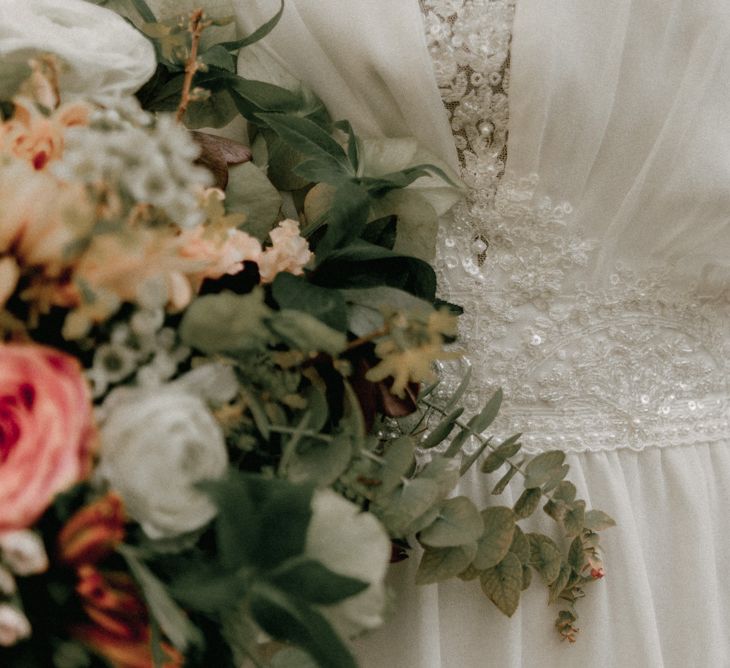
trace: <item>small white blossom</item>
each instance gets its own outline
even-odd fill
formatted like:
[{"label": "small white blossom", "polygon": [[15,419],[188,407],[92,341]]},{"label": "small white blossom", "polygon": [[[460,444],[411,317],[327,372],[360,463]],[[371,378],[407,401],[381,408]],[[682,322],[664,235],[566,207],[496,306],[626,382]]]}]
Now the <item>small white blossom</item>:
[{"label": "small white blossom", "polygon": [[1,565],[0,566],[0,595],[7,597],[12,596],[16,591],[16,584],[14,576],[8,569]]},{"label": "small white blossom", "polygon": [[19,610],[8,604],[0,604],[0,646],[5,647],[10,647],[27,638],[31,635],[31,626],[26,616]]},{"label": "small white blossom", "polygon": [[48,558],[42,541],[39,535],[29,530],[10,531],[0,534],[0,553],[3,561],[11,571],[18,575],[25,576],[44,572],[48,567]]}]

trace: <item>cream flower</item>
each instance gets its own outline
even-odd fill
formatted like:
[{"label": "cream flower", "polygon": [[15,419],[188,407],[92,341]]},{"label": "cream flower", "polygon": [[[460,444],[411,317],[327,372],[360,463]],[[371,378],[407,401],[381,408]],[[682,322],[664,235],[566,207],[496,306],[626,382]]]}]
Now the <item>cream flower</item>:
[{"label": "cream flower", "polygon": [[140,33],[113,11],[79,0],[3,0],[0,4],[0,89],[14,93],[30,73],[29,60],[37,55],[49,53],[55,55],[61,60],[60,88],[65,99],[84,97],[105,101],[136,92],[154,73],[157,65],[153,45]]},{"label": "cream flower", "polygon": [[43,542],[38,534],[29,530],[17,530],[0,534],[0,555],[3,561],[11,571],[18,575],[25,576],[44,572],[48,567],[48,559]]},{"label": "cream flower", "polygon": [[195,487],[198,482],[221,477],[227,469],[228,461],[223,432],[202,399],[189,392],[174,387],[167,386],[150,391],[142,390],[117,393],[101,427],[101,448],[99,474],[123,499],[128,514],[139,523],[147,535],[153,538],[170,537],[195,530],[203,526],[215,516],[215,507],[206,495]]},{"label": "cream flower", "polygon": [[383,623],[383,614],[386,603],[384,580],[391,555],[391,544],[385,529],[371,513],[361,511],[359,507],[329,489],[315,491],[312,501],[312,518],[308,528],[305,550],[306,556],[319,561],[334,572],[370,583],[368,589],[335,605],[324,607],[320,610],[343,637],[350,638],[366,630],[375,629]]}]

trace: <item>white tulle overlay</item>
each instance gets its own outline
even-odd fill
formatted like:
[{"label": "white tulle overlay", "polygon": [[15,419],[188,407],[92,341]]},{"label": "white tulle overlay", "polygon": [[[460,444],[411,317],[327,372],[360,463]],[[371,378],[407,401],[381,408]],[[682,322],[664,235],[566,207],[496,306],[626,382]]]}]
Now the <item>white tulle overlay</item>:
[{"label": "white tulle overlay", "polygon": [[[524,432],[527,449],[538,451],[560,447],[570,452],[571,475],[591,505],[611,513],[619,525],[605,535],[607,575],[581,603],[581,632],[576,646],[561,644],[552,626],[553,612],[537,585],[528,592],[513,620],[503,619],[471,581],[421,588],[411,584],[416,558],[392,569],[400,604],[391,625],[357,644],[364,666],[447,667],[506,666],[718,666],[730,664],[730,585],[723,571],[730,544],[730,177],[730,5],[723,0],[613,0],[517,0],[488,0],[421,0],[421,15],[416,0],[301,0],[289,3],[290,17],[267,43],[269,48],[322,95],[336,116],[353,116],[363,132],[416,135],[443,156],[456,153],[470,196],[441,227],[439,261],[444,296],[467,307],[461,328],[476,374],[466,403],[473,411],[499,385],[508,397],[498,429],[505,433]],[[490,479],[473,472],[459,489],[483,505],[493,502]],[[435,79],[448,112],[434,119]],[[252,28],[242,2],[240,12],[245,27]],[[424,22],[433,68],[422,37]]]}]

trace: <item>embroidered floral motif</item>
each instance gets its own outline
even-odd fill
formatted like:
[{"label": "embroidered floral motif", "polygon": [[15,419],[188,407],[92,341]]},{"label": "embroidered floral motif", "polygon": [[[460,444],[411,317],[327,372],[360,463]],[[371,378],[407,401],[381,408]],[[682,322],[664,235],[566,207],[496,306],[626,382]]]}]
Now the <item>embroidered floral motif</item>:
[{"label": "embroidered floral motif", "polygon": [[701,300],[693,286],[674,285],[668,268],[643,267],[639,270],[618,263],[605,281],[587,279],[597,242],[586,239],[571,218],[571,206],[535,196],[537,176],[518,179],[504,175],[508,121],[507,92],[510,32],[515,3],[501,0],[422,0],[429,42],[437,76],[457,142],[464,180],[472,187],[469,197],[440,230],[438,265],[444,297],[466,307],[461,329],[475,373],[467,405],[475,411],[489,393],[502,386],[508,399],[499,425],[504,432],[525,431],[526,450],[537,451],[555,448],[578,451],[677,445],[726,439],[730,426],[730,304],[720,298],[713,301]]}]

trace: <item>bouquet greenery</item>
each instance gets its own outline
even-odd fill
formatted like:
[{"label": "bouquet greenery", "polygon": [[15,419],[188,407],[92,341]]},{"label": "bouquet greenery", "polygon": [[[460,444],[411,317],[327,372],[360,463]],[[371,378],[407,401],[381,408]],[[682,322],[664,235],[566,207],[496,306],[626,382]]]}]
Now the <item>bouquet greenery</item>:
[{"label": "bouquet greenery", "polygon": [[[257,31],[239,40],[225,35],[231,19],[208,17],[201,9],[160,21],[143,0],[114,4],[124,18],[100,3],[11,0],[0,12],[12,11],[22,39],[0,37],[0,334],[0,663],[11,668],[114,666],[354,666],[347,639],[383,624],[387,598],[383,579],[390,562],[414,555],[421,585],[456,577],[478,580],[488,599],[510,616],[535,572],[561,606],[557,626],[564,638],[574,640],[577,602],[586,584],[603,576],[597,532],[613,524],[611,518],[577,498],[561,451],[521,458],[519,434],[497,444],[484,435],[500,409],[500,392],[467,421],[459,405],[470,377],[446,393],[434,371],[440,360],[454,359],[459,307],[438,299],[435,274],[428,261],[438,217],[461,197],[459,178],[411,140],[359,138],[347,121],[334,122],[317,95],[266,59],[254,45],[274,28],[285,7]],[[461,475],[476,464],[486,473],[505,470],[494,495],[517,483],[525,488],[515,505],[478,508],[468,497],[452,495]],[[563,544],[518,526],[541,506],[566,536]],[[239,122],[241,143],[211,130]]]}]

